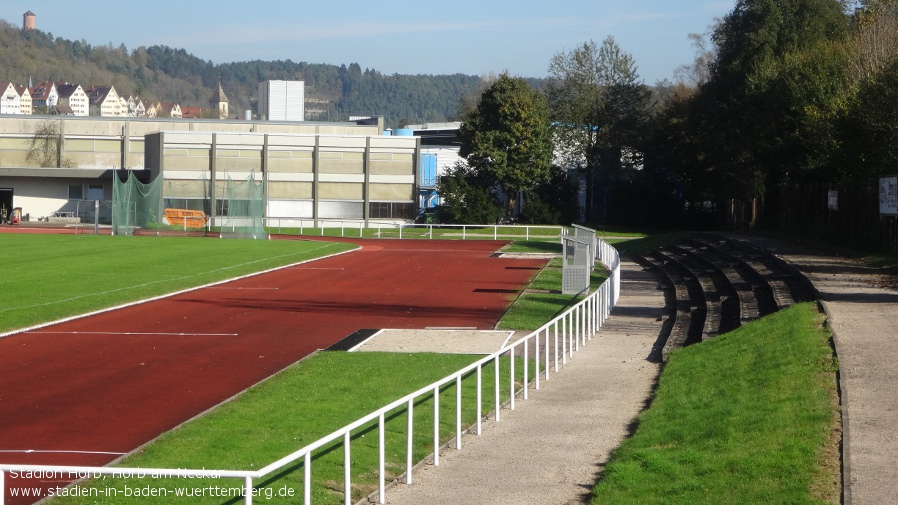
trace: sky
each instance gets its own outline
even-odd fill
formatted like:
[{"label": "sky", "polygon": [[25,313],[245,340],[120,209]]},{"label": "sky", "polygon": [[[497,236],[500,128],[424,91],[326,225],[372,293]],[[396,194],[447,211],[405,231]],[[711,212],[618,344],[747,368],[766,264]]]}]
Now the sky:
[{"label": "sky", "polygon": [[69,40],[83,40],[92,45],[125,45],[129,51],[141,46],[166,45],[216,63],[256,60],[285,60],[336,65],[358,63],[362,69],[373,69],[385,74],[462,74],[483,76],[505,72],[519,77],[545,77],[551,58],[592,40],[599,44],[611,35],[622,50],[634,57],[640,76],[647,85],[673,78],[677,67],[691,63],[696,55],[688,34],[706,34],[712,24],[733,9],[737,0],[478,0],[378,2],[355,0],[305,2],[276,0],[249,2],[245,0],[153,0],[132,8],[119,3],[112,8],[72,8],[71,0],[27,0],[23,2],[2,1],[0,19],[21,27],[24,11],[34,11],[38,29]]}]

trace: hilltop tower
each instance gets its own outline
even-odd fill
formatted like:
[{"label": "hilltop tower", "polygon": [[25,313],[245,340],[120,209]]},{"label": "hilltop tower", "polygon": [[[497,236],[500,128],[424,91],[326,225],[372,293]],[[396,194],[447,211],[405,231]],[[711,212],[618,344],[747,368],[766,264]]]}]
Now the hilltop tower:
[{"label": "hilltop tower", "polygon": [[217,91],[212,96],[209,100],[210,108],[213,110],[219,110],[219,119],[224,119],[228,117],[228,100],[222,88],[220,79],[219,79]]},{"label": "hilltop tower", "polygon": [[23,30],[34,30],[36,27],[36,15],[30,10],[23,14]]}]

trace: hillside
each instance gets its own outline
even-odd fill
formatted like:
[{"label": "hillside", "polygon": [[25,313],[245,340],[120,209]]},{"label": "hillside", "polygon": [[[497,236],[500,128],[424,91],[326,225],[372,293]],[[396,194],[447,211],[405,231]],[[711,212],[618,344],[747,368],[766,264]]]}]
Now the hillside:
[{"label": "hillside", "polygon": [[345,120],[350,115],[384,115],[387,128],[404,124],[455,120],[461,97],[480,92],[482,80],[479,76],[459,75],[384,75],[373,69],[363,69],[357,64],[339,65],[286,61],[252,61],[217,64],[197,58],[185,50],[162,46],[139,47],[130,51],[123,45],[92,46],[84,40],[74,41],[54,37],[51,33],[38,30],[26,31],[0,19],[0,81],[11,81],[18,84],[51,80],[89,85],[112,85],[123,95],[135,94],[153,101],[176,102],[181,105],[206,107],[219,78],[230,102],[231,115],[242,115],[244,110],[255,110],[259,82],[272,79],[305,81],[307,120]]}]

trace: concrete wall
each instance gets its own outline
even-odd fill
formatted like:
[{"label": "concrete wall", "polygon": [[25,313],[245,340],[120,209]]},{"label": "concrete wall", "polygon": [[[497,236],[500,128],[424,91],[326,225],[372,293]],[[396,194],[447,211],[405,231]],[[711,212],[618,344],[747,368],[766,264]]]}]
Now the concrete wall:
[{"label": "concrete wall", "polygon": [[[183,200],[178,204],[198,209],[198,200],[222,199],[226,179],[244,180],[252,174],[256,181],[265,181],[266,217],[273,218],[369,220],[372,204],[390,203],[393,210],[388,219],[399,220],[413,219],[415,212],[416,176],[419,145],[417,138],[352,135],[314,134],[199,132],[167,131],[146,135],[147,160],[151,174],[161,173],[164,180],[163,198]],[[207,202],[203,207],[213,214],[218,208]]]}]

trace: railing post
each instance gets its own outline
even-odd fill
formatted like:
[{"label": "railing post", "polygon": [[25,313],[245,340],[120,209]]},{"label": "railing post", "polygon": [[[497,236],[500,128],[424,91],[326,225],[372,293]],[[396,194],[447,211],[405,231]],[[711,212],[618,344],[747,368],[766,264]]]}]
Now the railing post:
[{"label": "railing post", "polygon": [[591,340],[594,332],[594,324],[593,301],[594,297],[590,296],[587,300],[586,307],[586,316],[587,320],[588,332],[587,330],[588,339]]},{"label": "railing post", "polygon": [[567,325],[567,315],[562,315],[561,319],[562,327],[562,364],[567,366],[568,352],[568,348]]},{"label": "railing post", "polygon": [[[244,501],[245,505],[252,505],[253,491],[253,482],[252,477],[246,475],[244,482]],[[0,504],[3,503],[2,499],[2,495],[6,488],[2,486],[2,482],[0,482]]]},{"label": "railing post", "polygon": [[529,343],[530,339],[528,337],[523,344],[524,348],[523,355],[523,399],[526,400],[528,399],[529,380]]},{"label": "railing post", "polygon": [[476,433],[479,437],[482,433],[482,365],[478,365],[476,373],[476,389],[477,387],[476,396]]},{"label": "railing post", "polygon": [[580,309],[581,313],[582,335],[583,346],[585,347],[587,343],[588,331],[588,315],[587,304],[582,304]]},{"label": "railing post", "polygon": [[535,342],[534,357],[535,369],[534,373],[535,377],[535,389],[538,390],[540,389],[540,374],[539,370],[540,360],[540,353],[539,349],[540,343],[540,332],[537,332],[535,336]]},{"label": "railing post", "polygon": [[549,347],[550,345],[549,341],[550,335],[550,329],[547,325],[546,329],[545,340],[546,351],[545,349],[545,380],[548,381],[550,373],[549,371],[550,367]]},{"label": "railing post", "polygon": [[344,505],[352,505],[351,482],[351,450],[350,446],[351,442],[351,433],[348,429],[344,435]]},{"label": "railing post", "polygon": [[499,357],[498,353],[494,359],[494,385],[495,407],[495,418],[496,422],[500,422],[500,409],[501,405],[500,400],[500,374]]},{"label": "railing post", "polygon": [[461,436],[462,438],[462,394],[461,373],[456,378],[456,450],[461,450],[462,446]]},{"label": "railing post", "polygon": [[378,473],[378,482],[379,504],[385,504],[385,436],[384,413],[380,412],[378,420]]},{"label": "railing post", "polygon": [[556,319],[554,323],[554,371],[557,373],[559,370],[559,347],[558,331],[559,333],[558,324],[558,320]]},{"label": "railing post", "polygon": [[407,406],[408,411],[407,416],[407,453],[406,464],[407,468],[406,473],[406,484],[410,486],[413,482],[412,474],[413,460],[413,428],[414,406],[414,399],[409,399]]},{"label": "railing post", "polygon": [[575,324],[575,316],[574,318],[575,311],[571,310],[567,316],[568,322],[569,342],[569,359],[573,359],[575,348],[576,333]]},{"label": "railing post", "polygon": [[514,385],[515,373],[514,354],[515,346],[510,347],[510,410],[515,410],[515,392]]},{"label": "railing post", "polygon": [[440,436],[440,429],[439,431],[440,419],[439,386],[436,386],[433,391],[434,403],[434,430],[433,434],[434,456],[434,466],[439,466]]},{"label": "railing post", "polygon": [[305,454],[303,468],[304,466],[304,505],[311,505],[311,451]]}]

